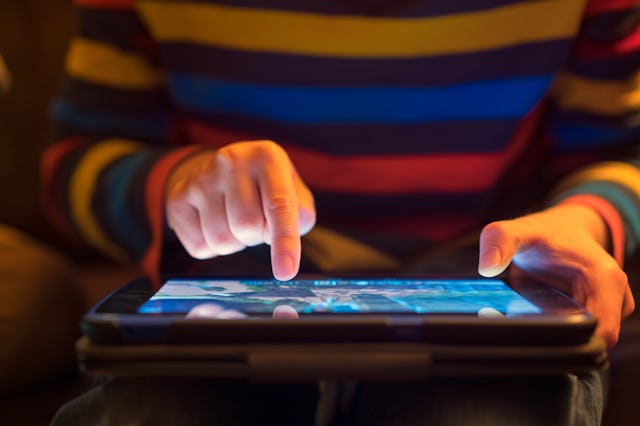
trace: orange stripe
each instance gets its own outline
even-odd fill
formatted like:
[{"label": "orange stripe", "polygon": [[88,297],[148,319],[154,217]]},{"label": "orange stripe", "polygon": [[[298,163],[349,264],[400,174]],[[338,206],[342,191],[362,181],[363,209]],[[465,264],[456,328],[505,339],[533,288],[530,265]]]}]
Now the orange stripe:
[{"label": "orange stripe", "polygon": [[71,137],[56,143],[45,150],[42,156],[40,167],[41,182],[43,182],[40,196],[42,203],[47,209],[47,215],[57,228],[69,234],[73,233],[73,227],[64,214],[60,209],[56,200],[58,193],[56,189],[58,182],[58,170],[63,159],[71,152],[89,143],[86,139],[79,137]]},{"label": "orange stripe", "polygon": [[625,252],[625,231],[623,222],[617,210],[606,200],[598,196],[590,194],[579,194],[567,198],[561,201],[561,204],[566,203],[577,203],[589,206],[597,212],[607,224],[610,234],[613,256],[619,265],[623,267]]},{"label": "orange stripe", "polygon": [[165,200],[165,186],[167,178],[176,165],[189,156],[202,149],[202,146],[192,145],[172,152],[160,159],[151,170],[147,179],[145,190],[145,203],[152,236],[150,245],[142,260],[143,269],[156,289],[160,284],[160,265],[163,243],[163,231],[165,208],[164,204]]},{"label": "orange stripe", "polygon": [[[333,157],[326,154],[304,148],[282,141],[278,141],[287,152],[304,180],[311,188],[320,190],[347,193],[352,192],[374,194],[394,194],[424,192],[460,192],[485,190],[495,184],[511,161],[525,148],[529,141],[540,114],[537,108],[526,117],[509,145],[503,151],[486,154],[445,154],[405,155],[380,157],[364,156]],[[192,141],[209,141],[212,147],[217,148],[229,143],[246,140],[255,140],[261,138],[251,135],[217,128],[191,119],[185,124]]]}]

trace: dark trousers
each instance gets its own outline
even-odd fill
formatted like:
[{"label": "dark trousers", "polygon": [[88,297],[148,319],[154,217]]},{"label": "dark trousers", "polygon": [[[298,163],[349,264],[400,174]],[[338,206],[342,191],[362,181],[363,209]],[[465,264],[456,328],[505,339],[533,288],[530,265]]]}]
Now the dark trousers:
[{"label": "dark trousers", "polygon": [[569,374],[538,377],[440,378],[422,383],[371,383],[325,384],[256,385],[244,382],[203,379],[120,378],[109,381],[72,401],[60,410],[53,422],[53,426],[110,425],[148,426],[177,425],[302,425],[324,424],[347,425],[482,425],[492,426],[537,425],[597,425],[601,423],[606,379],[603,373],[594,372],[579,376]]}]

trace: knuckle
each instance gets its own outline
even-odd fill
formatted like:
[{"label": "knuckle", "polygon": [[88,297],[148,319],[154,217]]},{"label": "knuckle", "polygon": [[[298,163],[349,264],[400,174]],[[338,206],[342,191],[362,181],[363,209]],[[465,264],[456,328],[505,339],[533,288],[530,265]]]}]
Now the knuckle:
[{"label": "knuckle", "polygon": [[212,231],[214,232],[209,232],[208,239],[209,244],[218,252],[223,248],[235,245],[236,241],[232,234],[230,232]]},{"label": "knuckle", "polygon": [[241,232],[245,233],[252,232],[261,233],[264,227],[264,222],[262,219],[261,215],[258,215],[253,212],[244,212],[240,211],[233,219],[234,228]]},{"label": "knuckle", "polygon": [[174,219],[180,216],[184,210],[184,205],[185,203],[181,196],[180,198],[171,198],[166,201],[165,208],[166,213],[168,222],[171,227],[172,222],[173,224]]},{"label": "knuckle", "polygon": [[628,276],[611,257],[610,261],[605,262],[599,264],[601,277],[602,276],[609,281],[614,283],[618,288],[623,289],[628,285]]},{"label": "knuckle", "polygon": [[619,290],[623,296],[625,295],[629,284],[627,275],[621,270],[619,269],[615,269],[617,270],[612,271],[611,276],[614,282],[616,282],[618,286]]},{"label": "knuckle", "polygon": [[168,225],[171,229],[175,229],[180,227],[183,223],[189,221],[190,214],[192,210],[192,206],[188,202],[187,200],[182,197],[179,199],[169,199],[165,204],[165,210],[166,220]]},{"label": "knuckle", "polygon": [[231,229],[236,239],[247,246],[253,246],[264,242],[263,238],[264,222],[261,217],[257,217],[254,215],[248,215],[244,216],[240,214],[230,222]]},{"label": "knuckle", "polygon": [[232,170],[234,166],[239,160],[237,150],[232,149],[229,147],[224,147],[217,151],[215,157],[215,166],[218,174],[222,173],[226,173],[230,170]]},{"label": "knuckle", "polygon": [[283,148],[278,144],[273,141],[269,140],[262,141],[257,141],[254,148],[257,155],[261,157],[264,161],[269,162],[275,162],[280,160],[286,155]]},{"label": "knuckle", "polygon": [[187,196],[190,201],[195,205],[201,207],[206,204],[207,197],[208,199],[206,188],[203,182],[199,179],[195,179],[192,183],[188,190]]},{"label": "knuckle", "polygon": [[291,216],[297,208],[295,201],[291,197],[285,196],[274,196],[269,199],[267,207],[270,212],[276,215],[281,216]]},{"label": "knuckle", "polygon": [[619,282],[625,286],[627,286],[629,282],[628,277],[625,271],[620,268],[617,264],[615,264],[610,267],[610,272],[613,278],[614,279],[618,282]]},{"label": "knuckle", "polygon": [[190,164],[190,176],[192,179],[201,176],[206,176],[210,178],[215,172],[217,163],[217,151],[211,151],[203,154],[197,158],[198,161]]},{"label": "knuckle", "polygon": [[509,235],[507,228],[508,221],[499,221],[490,223],[484,227],[482,231],[482,235],[486,238],[501,240],[507,238]]}]

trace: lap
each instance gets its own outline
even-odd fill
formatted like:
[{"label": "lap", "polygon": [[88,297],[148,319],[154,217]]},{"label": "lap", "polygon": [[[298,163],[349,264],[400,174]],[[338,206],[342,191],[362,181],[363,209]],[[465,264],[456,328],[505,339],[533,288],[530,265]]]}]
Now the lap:
[{"label": "lap", "polygon": [[[344,411],[339,411],[333,423],[348,425],[527,425],[597,425],[601,421],[605,387],[602,373],[595,372],[580,377],[568,374],[544,377],[513,377],[436,379],[422,383],[360,383],[355,386],[355,392],[342,399]],[[112,380],[71,402],[60,410],[54,422],[55,426],[100,424],[105,425],[129,424],[134,425],[235,425],[268,424],[295,425],[314,424],[318,392],[316,384],[278,385],[257,385],[239,381],[221,381],[202,379],[121,378]],[[325,421],[333,417],[322,413],[316,414]]]},{"label": "lap", "polygon": [[359,386],[343,423],[350,425],[439,425],[443,426],[474,425],[500,426],[537,425],[597,425],[601,423],[606,387],[606,372],[594,372],[580,376],[565,374],[551,376],[527,377],[438,378],[425,383],[385,384],[367,384]]},{"label": "lap", "polygon": [[186,378],[122,378],[109,381],[65,405],[54,418],[53,426],[110,425],[152,426],[173,425],[254,425],[259,424],[300,425],[313,425],[318,391],[316,384],[280,385],[257,385],[235,380],[217,380]]}]

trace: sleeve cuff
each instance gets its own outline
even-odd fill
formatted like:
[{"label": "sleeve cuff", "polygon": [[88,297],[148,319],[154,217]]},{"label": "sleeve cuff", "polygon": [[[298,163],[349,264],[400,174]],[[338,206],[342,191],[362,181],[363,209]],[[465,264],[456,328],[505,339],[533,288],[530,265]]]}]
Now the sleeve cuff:
[{"label": "sleeve cuff", "polygon": [[151,242],[143,258],[142,263],[143,269],[149,278],[156,287],[160,285],[160,263],[163,245],[165,190],[166,182],[172,170],[186,158],[206,148],[199,145],[194,145],[172,151],[160,159],[150,171],[147,180],[145,190],[145,201],[148,218],[151,230]]}]

